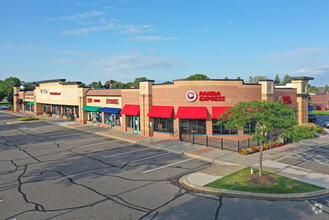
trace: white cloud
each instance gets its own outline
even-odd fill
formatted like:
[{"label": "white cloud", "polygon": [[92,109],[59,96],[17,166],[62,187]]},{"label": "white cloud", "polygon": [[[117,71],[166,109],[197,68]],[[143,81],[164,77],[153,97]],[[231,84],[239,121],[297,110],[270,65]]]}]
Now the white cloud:
[{"label": "white cloud", "polygon": [[152,36],[137,36],[133,38],[128,39],[134,41],[144,41],[148,42],[157,41],[163,41],[174,40],[178,38],[176,37],[168,37]]},{"label": "white cloud", "polygon": [[109,74],[118,73],[129,73],[149,69],[170,69],[176,66],[184,66],[188,65],[183,63],[181,58],[169,57],[154,57],[143,54],[137,53],[132,53],[128,54],[124,54],[116,56],[113,56],[109,58],[100,60],[94,63],[94,65],[103,67],[104,71]]},{"label": "white cloud", "polygon": [[94,11],[90,12],[86,12],[82,13],[69,16],[66,16],[60,17],[60,19],[65,20],[72,20],[85,19],[98,16],[102,15],[102,13],[98,11]]},{"label": "white cloud", "polygon": [[308,55],[316,54],[320,54],[325,52],[325,50],[321,48],[307,48],[303,49],[300,49],[287,52],[274,54],[266,55],[265,58],[277,60],[285,59],[290,58],[298,57]]},{"label": "white cloud", "polygon": [[299,75],[303,74],[308,75],[329,75],[329,65],[322,65],[318,66],[315,66],[306,68],[302,67],[291,73],[294,75]]},{"label": "white cloud", "polygon": [[233,23],[233,21],[230,21],[226,24],[228,25],[232,25]]},{"label": "white cloud", "polygon": [[89,65],[88,62],[81,61],[77,60],[67,59],[57,59],[53,61],[56,63],[68,65],[80,65],[78,66],[85,65]]},{"label": "white cloud", "polygon": [[136,34],[154,31],[155,30],[155,26],[151,25],[146,25],[122,24],[117,24],[113,22],[110,22],[105,25],[100,25],[87,28],[80,28],[73,30],[62,31],[61,34],[66,35],[77,35],[86,34],[94,32],[107,31],[114,30],[118,31],[123,34]]},{"label": "white cloud", "polygon": [[61,54],[72,55],[76,56],[91,57],[99,56],[98,54],[91,52],[84,51],[72,50],[56,50],[57,53]]}]

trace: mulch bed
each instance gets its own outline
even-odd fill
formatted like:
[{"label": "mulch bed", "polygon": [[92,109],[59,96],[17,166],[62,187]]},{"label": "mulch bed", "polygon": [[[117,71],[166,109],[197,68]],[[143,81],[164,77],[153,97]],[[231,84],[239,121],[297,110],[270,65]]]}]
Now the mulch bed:
[{"label": "mulch bed", "polygon": [[269,185],[273,185],[272,184],[276,183],[275,179],[272,177],[268,175],[265,175],[259,176],[259,174],[253,174],[246,176],[245,179],[247,181],[250,183],[261,186]]}]

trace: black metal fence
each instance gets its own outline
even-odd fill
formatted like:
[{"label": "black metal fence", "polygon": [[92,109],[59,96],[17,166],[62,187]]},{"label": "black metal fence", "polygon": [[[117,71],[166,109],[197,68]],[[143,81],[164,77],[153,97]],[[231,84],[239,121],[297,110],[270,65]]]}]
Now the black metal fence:
[{"label": "black metal fence", "polygon": [[[253,146],[259,146],[261,142],[253,141],[252,139],[242,140],[230,140],[222,138],[212,137],[211,137],[204,135],[194,135],[180,134],[180,141],[183,142],[188,142],[194,144],[204,145],[208,147],[212,147],[217,148],[224,150],[227,150],[237,152],[243,149]],[[276,141],[277,139],[278,138],[274,136],[272,141]],[[284,144],[287,143],[286,141]]]}]

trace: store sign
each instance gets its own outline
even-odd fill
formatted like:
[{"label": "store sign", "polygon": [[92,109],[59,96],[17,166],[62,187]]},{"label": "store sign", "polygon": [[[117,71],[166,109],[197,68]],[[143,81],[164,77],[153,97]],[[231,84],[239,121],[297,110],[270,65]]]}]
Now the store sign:
[{"label": "store sign", "polygon": [[87,101],[89,103],[100,103],[101,102],[100,99],[96,99],[88,98]]},{"label": "store sign", "polygon": [[218,91],[200,91],[199,94],[199,100],[202,101],[225,101],[225,96],[221,96],[221,93]]},{"label": "store sign", "polygon": [[48,92],[48,90],[46,89],[41,89],[40,92],[42,94],[47,94]]},{"label": "store sign", "polygon": [[106,104],[119,104],[119,99],[106,99]]},{"label": "store sign", "polygon": [[197,99],[197,95],[194,91],[191,90],[187,91],[187,92],[185,96],[188,101],[193,102]]},{"label": "store sign", "polygon": [[61,95],[61,92],[50,92],[50,95]]},{"label": "store sign", "polygon": [[292,104],[292,101],[290,96],[280,96],[276,99],[278,100],[282,100],[282,103],[287,104]]}]

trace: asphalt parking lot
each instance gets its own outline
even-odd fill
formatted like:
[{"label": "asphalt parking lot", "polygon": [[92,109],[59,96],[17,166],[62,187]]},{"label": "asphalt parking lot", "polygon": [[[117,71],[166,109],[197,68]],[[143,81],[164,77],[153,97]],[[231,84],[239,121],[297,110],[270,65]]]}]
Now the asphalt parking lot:
[{"label": "asphalt parking lot", "polygon": [[[16,122],[18,117],[8,114],[0,113],[0,219],[171,219],[243,219],[247,218],[254,219],[281,219],[285,218],[294,219],[326,219],[328,210],[329,200],[325,198],[297,201],[272,201],[236,198],[198,193],[186,189],[179,185],[178,180],[180,176],[211,166],[208,163],[173,153],[126,142],[95,134],[72,129],[47,122],[13,123],[8,125],[7,122]],[[320,203],[324,206],[323,211],[319,216],[312,211],[315,203]]]}]

